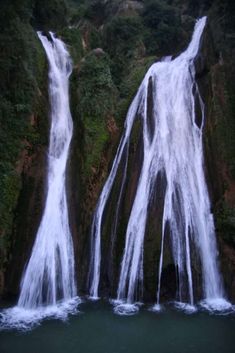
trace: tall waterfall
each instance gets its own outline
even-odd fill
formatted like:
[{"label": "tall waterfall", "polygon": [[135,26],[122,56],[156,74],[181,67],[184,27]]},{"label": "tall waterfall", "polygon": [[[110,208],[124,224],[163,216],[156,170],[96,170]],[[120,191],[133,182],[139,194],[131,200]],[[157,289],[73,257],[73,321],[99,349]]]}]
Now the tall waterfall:
[{"label": "tall waterfall", "polygon": [[44,304],[49,305],[54,305],[59,299],[70,299],[76,295],[73,246],[69,227],[65,183],[65,177],[66,165],[73,127],[72,120],[69,108],[68,79],[72,69],[72,65],[70,57],[62,41],[58,39],[50,32],[52,42],[39,33],[38,35],[42,43],[47,55],[50,67],[49,76],[50,83],[49,90],[51,106],[51,120],[50,141],[48,157],[48,188],[45,209],[29,262],[22,280],[21,289],[18,305],[27,308],[34,308]]},{"label": "tall waterfall", "polygon": [[[128,111],[123,135],[109,175],[101,194],[94,215],[92,227],[91,261],[90,266],[90,296],[97,298],[100,279],[101,253],[101,234],[104,211],[114,184],[118,168],[130,141],[130,137],[135,119],[140,116],[142,121],[143,145],[143,161],[134,200],[127,225],[124,251],[120,268],[120,275],[117,293],[117,302],[121,303],[116,307],[116,311],[120,313],[135,310],[134,301],[141,299],[136,296],[137,290],[143,286],[143,267],[144,239],[149,205],[157,180],[158,175],[164,175],[166,179],[166,189],[164,197],[161,243],[161,250],[159,262],[157,296],[157,308],[160,302],[161,281],[164,253],[164,240],[167,229],[170,234],[172,255],[178,277],[178,301],[182,303],[182,289],[186,287],[188,306],[194,306],[194,297],[192,263],[192,247],[199,254],[202,274],[203,303],[210,308],[221,309],[228,304],[224,298],[223,286],[217,264],[217,251],[213,216],[210,210],[210,202],[203,169],[203,148],[202,137],[204,121],[204,105],[199,93],[195,77],[194,60],[198,52],[201,38],[206,22],[206,16],[197,21],[191,41],[188,47],[182,54],[172,61],[168,58],[151,66],[146,75]],[[201,122],[198,122],[195,112],[195,99],[197,95],[201,112]],[[152,118],[149,117],[148,106],[148,95],[152,93]],[[151,82],[151,92],[148,90]],[[123,181],[126,172],[124,170]],[[115,225],[118,219],[114,219]]]},{"label": "tall waterfall", "polygon": [[72,239],[69,226],[67,201],[66,196],[66,165],[68,157],[69,147],[72,135],[73,125],[69,105],[69,98],[68,85],[69,77],[72,71],[72,63],[68,52],[63,42],[56,38],[54,34],[50,32],[50,39],[38,32],[39,38],[46,52],[49,64],[49,91],[51,110],[51,118],[50,141],[48,156],[47,193],[45,207],[41,222],[36,237],[31,256],[21,281],[21,291],[17,306],[11,310],[6,311],[5,321],[17,326],[17,322],[30,322],[41,318],[41,316],[54,315],[62,315],[62,312],[69,310],[77,304],[74,264],[74,255]]}]

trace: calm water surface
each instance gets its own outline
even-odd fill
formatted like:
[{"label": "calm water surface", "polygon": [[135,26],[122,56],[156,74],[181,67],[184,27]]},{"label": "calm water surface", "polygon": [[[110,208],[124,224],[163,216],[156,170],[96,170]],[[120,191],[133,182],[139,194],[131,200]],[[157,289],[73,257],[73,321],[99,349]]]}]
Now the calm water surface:
[{"label": "calm water surface", "polygon": [[58,320],[46,320],[39,326],[28,332],[6,331],[0,332],[0,353],[7,353],[235,353],[235,316],[217,316],[206,313],[200,313],[188,315],[169,308],[159,315],[142,308],[137,315],[127,317],[115,315],[112,310],[112,306],[106,303],[98,302],[94,303],[84,303],[80,305],[80,313],[70,317],[66,323]]}]

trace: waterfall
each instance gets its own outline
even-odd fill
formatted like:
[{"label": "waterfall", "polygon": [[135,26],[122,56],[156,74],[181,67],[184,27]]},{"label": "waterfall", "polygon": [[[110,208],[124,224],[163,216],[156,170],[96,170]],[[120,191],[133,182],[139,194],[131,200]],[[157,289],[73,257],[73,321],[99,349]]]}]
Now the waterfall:
[{"label": "waterfall", "polygon": [[65,185],[65,176],[66,166],[73,127],[71,115],[69,108],[68,80],[72,70],[72,63],[64,44],[51,33],[51,42],[44,36],[38,33],[40,39],[46,52],[50,67],[49,76],[49,89],[51,108],[51,119],[50,142],[48,156],[48,188],[45,208],[41,223],[36,237],[31,256],[21,283],[21,290],[18,305],[27,308],[34,308],[43,305],[54,305],[59,299],[69,299],[76,296],[76,292],[74,268],[74,259],[72,239],[69,228],[67,204]]},{"label": "waterfall", "polygon": [[[157,304],[155,308],[159,308],[161,292],[161,280],[163,264],[165,235],[168,227],[170,233],[172,257],[178,276],[178,301],[182,303],[182,293],[183,287],[187,297],[186,303],[193,308],[195,303],[194,296],[192,262],[192,248],[195,249],[200,258],[202,281],[203,300],[201,304],[208,308],[218,310],[225,308],[229,305],[224,298],[224,291],[217,263],[217,250],[213,217],[211,213],[209,197],[204,174],[203,147],[202,139],[204,120],[204,105],[195,80],[194,60],[198,53],[202,34],[206,23],[206,16],[197,21],[191,41],[187,49],[179,56],[173,60],[169,57],[152,65],[145,76],[129,109],[125,123],[124,132],[109,175],[101,193],[93,218],[91,244],[91,256],[89,280],[91,298],[97,298],[99,289],[101,256],[101,234],[104,211],[114,184],[117,171],[125,151],[129,145],[133,125],[136,118],[141,116],[143,140],[143,160],[134,201],[131,210],[126,230],[125,246],[120,268],[120,275],[117,293],[117,305],[115,309],[117,313],[129,313],[136,310],[135,301],[140,299],[136,294],[143,286],[143,267],[144,239],[149,205],[157,180],[157,175],[166,175],[166,189],[164,199],[161,241],[161,249],[158,273]],[[201,121],[197,122],[195,103],[196,96],[199,103],[201,114]],[[152,114],[150,122],[148,108],[148,94],[152,94]],[[115,218],[114,224],[118,223]]]},{"label": "waterfall", "polygon": [[66,194],[66,166],[72,134],[73,126],[69,105],[69,91],[68,87],[69,77],[72,71],[72,62],[68,52],[63,42],[57,38],[50,31],[50,39],[43,35],[39,31],[38,36],[45,50],[49,64],[49,91],[51,110],[51,118],[50,141],[48,155],[47,193],[44,211],[30,258],[22,278],[20,296],[16,307],[5,312],[5,321],[13,325],[25,325],[39,319],[44,316],[53,315],[61,315],[75,307],[77,304],[74,264],[74,255],[72,239],[69,226],[67,201]]}]

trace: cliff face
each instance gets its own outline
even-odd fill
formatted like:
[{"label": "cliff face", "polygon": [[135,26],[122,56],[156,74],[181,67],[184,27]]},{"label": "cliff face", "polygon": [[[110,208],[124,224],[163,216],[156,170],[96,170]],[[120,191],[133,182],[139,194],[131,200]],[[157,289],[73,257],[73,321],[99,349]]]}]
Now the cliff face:
[{"label": "cliff face", "polygon": [[206,88],[205,93],[205,98],[207,114],[207,119],[205,129],[204,140],[207,170],[208,172],[208,183],[210,187],[212,204],[218,238],[220,256],[221,270],[223,274],[226,289],[229,296],[234,300],[235,290],[235,278],[234,274],[235,256],[235,225],[234,221],[235,209],[235,176],[234,172],[235,154],[235,87],[234,74],[235,76],[234,63],[235,54],[234,47],[234,4],[228,2],[218,7],[214,6],[209,13],[209,24],[202,51],[205,65],[204,69],[205,75],[201,78]]},{"label": "cliff face", "polygon": [[[235,287],[235,136],[234,38],[233,1],[179,1],[90,1],[66,3],[62,0],[47,0],[41,8],[39,1],[24,0],[4,7],[3,16],[5,23],[2,39],[5,54],[0,73],[1,81],[0,122],[4,132],[1,136],[1,152],[0,183],[3,195],[1,207],[1,234],[0,292],[7,294],[17,294],[22,270],[29,256],[42,213],[46,186],[46,151],[48,143],[49,111],[47,92],[47,66],[45,56],[35,33],[35,29],[55,30],[68,46],[74,62],[74,70],[71,80],[71,105],[74,124],[74,133],[68,165],[67,183],[70,223],[74,241],[79,291],[85,294],[90,248],[90,227],[95,206],[114,157],[128,107],[148,67],[163,55],[176,54],[182,51],[189,41],[195,18],[205,14],[209,15],[207,29],[202,44],[201,53],[196,62],[198,83],[206,106],[206,122],[204,139],[205,153],[205,164],[218,237],[221,267],[229,297],[234,299]],[[125,197],[122,201],[121,231],[112,248],[110,236],[112,226],[109,222],[109,213],[115,209],[118,196],[114,188],[106,215],[103,236],[103,256],[101,288],[104,293],[113,295],[116,289],[119,267],[124,241],[124,230],[132,203],[141,161],[142,140],[138,120],[130,144],[130,160]],[[160,218],[161,190],[157,191],[152,204],[145,241],[146,251],[144,262],[146,282],[147,301],[155,297],[156,281],[155,271],[147,270],[155,267],[157,263],[159,243],[160,223],[156,221]],[[175,289],[171,278],[175,275],[170,252],[163,270],[162,282],[164,297],[170,298]],[[112,252],[113,260],[109,260]]]},{"label": "cliff face", "polygon": [[[0,187],[1,191],[0,216],[0,292],[9,287],[15,287],[19,280],[18,270],[21,273],[25,263],[38,221],[37,219],[41,211],[44,186],[44,176],[46,171],[45,158],[45,146],[47,145],[48,125],[46,117],[48,108],[47,89],[47,66],[43,51],[38,41],[37,36],[29,22],[30,15],[22,2],[20,3],[12,1],[11,4],[1,5],[0,17],[1,25],[1,42],[0,101],[0,123],[1,129],[0,136]],[[13,275],[17,280],[6,280]],[[12,271],[8,269],[12,266]]]}]

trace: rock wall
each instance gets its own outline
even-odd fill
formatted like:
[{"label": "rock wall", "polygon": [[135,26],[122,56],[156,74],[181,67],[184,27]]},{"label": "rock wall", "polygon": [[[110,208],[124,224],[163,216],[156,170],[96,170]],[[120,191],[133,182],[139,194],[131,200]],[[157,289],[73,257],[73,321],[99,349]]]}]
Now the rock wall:
[{"label": "rock wall", "polygon": [[[212,209],[215,216],[216,229],[218,237],[221,269],[224,279],[225,285],[229,298],[235,300],[235,270],[234,266],[235,250],[235,225],[234,221],[235,209],[235,175],[234,171],[235,153],[235,83],[234,57],[235,59],[233,32],[234,34],[234,25],[230,25],[227,20],[230,16],[229,6],[224,14],[226,20],[221,20],[221,12],[216,8],[212,8],[209,18],[208,30],[202,51],[205,64],[204,80],[206,109],[207,115],[204,138],[207,170],[208,170],[208,183],[210,187],[212,204]],[[231,18],[234,13],[231,7]]]}]

